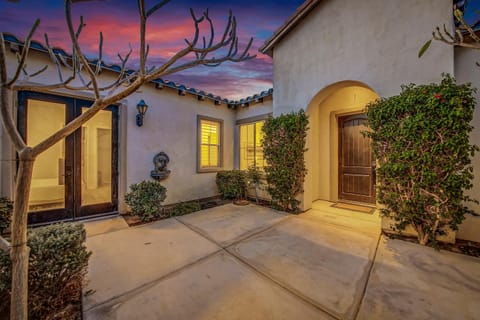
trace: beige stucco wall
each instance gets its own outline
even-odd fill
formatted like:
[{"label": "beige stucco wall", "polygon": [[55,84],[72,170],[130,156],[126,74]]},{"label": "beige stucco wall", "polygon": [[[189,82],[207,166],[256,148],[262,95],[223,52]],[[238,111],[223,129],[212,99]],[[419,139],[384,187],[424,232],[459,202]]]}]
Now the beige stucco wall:
[{"label": "beige stucco wall", "polygon": [[[274,74],[274,115],[301,109],[311,108],[312,104],[316,104],[317,95],[333,84],[348,80],[357,82],[372,89],[379,96],[388,97],[399,93],[402,84],[415,83],[426,83],[440,80],[442,72],[453,73],[453,48],[435,42],[422,59],[418,59],[418,51],[429,37],[435,26],[446,23],[447,27],[452,27],[451,0],[370,0],[360,1],[338,0],[324,0],[273,48]],[[335,182],[312,182],[307,178],[303,204],[303,209],[308,209],[317,196],[331,200],[335,200]],[[325,134],[319,131],[323,129],[311,127],[309,135],[310,158],[317,152],[329,155],[325,158],[331,158],[336,149],[313,149],[317,138],[325,140]],[[314,165],[324,166],[324,162],[314,164],[311,160],[307,166],[311,173],[319,170]],[[342,105],[323,111],[322,117],[328,115],[336,108],[343,109]],[[313,117],[320,117],[313,108],[310,112]],[[327,162],[326,168],[335,170]],[[330,115],[324,121],[330,121]],[[319,188],[322,183],[325,188]]]},{"label": "beige stucco wall", "polygon": [[[462,48],[455,48],[455,77],[459,83],[470,82],[475,87],[480,90],[480,68],[475,63],[480,61],[480,55],[478,50],[474,50]],[[457,236],[458,238],[480,242],[480,218],[469,215],[459,229]],[[474,176],[473,188],[469,192],[470,196],[480,201],[480,155],[478,151],[473,160]],[[473,122],[474,130],[471,135],[471,142],[479,146],[480,146],[480,91],[477,90],[477,107],[474,114],[474,118]],[[476,211],[475,212],[480,214],[480,204],[468,203],[467,206]]]},{"label": "beige stucco wall", "polygon": [[339,0],[327,0],[322,2],[274,47],[273,53],[274,69],[274,114],[284,113],[294,109],[305,108],[319,91],[333,83],[346,80],[355,80],[366,84],[375,90],[379,96],[385,97],[399,93],[401,84],[430,82],[440,80],[442,72],[453,73],[453,48],[434,42],[430,49],[422,59],[417,58],[418,52],[425,41],[429,38],[434,27],[444,23],[450,28],[452,21],[451,0],[367,0],[361,1]]},{"label": "beige stucco wall", "polygon": [[[216,107],[212,101],[200,101],[191,97],[181,97],[174,91],[166,88],[161,91],[148,84],[140,93],[136,93],[128,98],[126,113],[127,124],[126,129],[126,181],[127,185],[146,179],[150,179],[150,172],[153,168],[152,158],[160,151],[165,151],[170,158],[168,169],[172,171],[170,175],[163,183],[167,189],[167,196],[166,203],[171,203],[213,196],[217,194],[215,182],[215,173],[197,173],[197,115],[206,116],[223,120],[223,170],[233,169],[234,133],[235,113],[223,104]],[[140,99],[144,99],[150,106],[148,110],[142,127],[137,127],[135,123],[136,110],[135,106]]]},{"label": "beige stucco wall", "polygon": [[[177,90],[168,88],[156,89],[152,84],[148,84],[119,103],[119,211],[124,212],[126,207],[123,201],[123,197],[130,184],[150,179],[150,172],[153,168],[152,158],[160,151],[166,152],[170,158],[168,168],[171,172],[170,176],[162,182],[167,187],[167,197],[165,204],[208,197],[217,195],[215,180],[215,173],[197,173],[197,114],[223,120],[223,169],[229,170],[234,168],[234,135],[236,115],[235,110],[228,109],[225,104],[215,105],[212,100],[199,101],[194,95],[179,96]],[[0,193],[12,197],[13,176],[15,171],[14,160],[14,154],[10,152],[11,145],[6,137],[2,133],[1,155],[1,176],[2,180]],[[58,82],[55,68],[51,65],[46,72],[37,77],[30,79],[30,82],[45,84]],[[137,113],[136,105],[142,98],[149,106],[142,128],[136,125],[135,118]],[[49,62],[45,54],[32,51],[29,66],[33,70],[37,67],[42,67]],[[105,70],[101,75],[100,82],[105,83],[114,78],[115,74]],[[79,98],[87,98],[92,96],[80,91],[73,95]],[[8,50],[9,65],[14,63],[13,54]],[[251,112],[263,109],[261,105],[257,110],[252,105]],[[13,91],[10,96],[15,100],[17,92]],[[68,95],[64,92],[49,92],[60,95]],[[12,107],[16,108],[16,102],[12,101]]]},{"label": "beige stucco wall", "polygon": [[272,95],[264,98],[263,102],[260,102],[252,104],[248,107],[237,107],[235,119],[238,120],[246,119],[259,116],[270,114],[273,112],[273,104]]}]

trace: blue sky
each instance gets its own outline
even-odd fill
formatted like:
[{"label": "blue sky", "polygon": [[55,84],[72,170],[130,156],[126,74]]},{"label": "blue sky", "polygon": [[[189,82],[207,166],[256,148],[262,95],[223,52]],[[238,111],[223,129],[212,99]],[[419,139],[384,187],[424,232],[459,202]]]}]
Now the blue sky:
[{"label": "blue sky", "polygon": [[[173,75],[169,75],[165,79],[176,81],[185,85],[233,99],[239,98],[254,94],[272,87],[272,62],[270,57],[256,52],[265,41],[304,1],[300,0],[186,0],[173,0],[152,17],[147,28],[147,40],[151,47],[151,64],[158,64],[184,46],[183,39],[193,36],[194,29],[189,12],[190,7],[200,14],[205,9],[210,8],[210,14],[217,26],[217,34],[221,33],[225,24],[229,9],[233,10],[238,22],[238,32],[241,43],[245,44],[251,36],[255,39],[251,53],[257,55],[257,59],[235,64],[228,62],[217,68],[199,67]],[[137,0],[100,0],[76,3],[73,7],[74,17],[83,15],[87,25],[81,39],[82,47],[87,54],[95,55],[98,45],[98,32],[102,31],[104,36],[105,61],[117,63],[116,53],[126,53],[130,42],[135,51],[138,46],[138,31]],[[65,25],[62,0],[20,0],[14,1],[0,0],[0,31],[12,33],[23,40],[35,18],[41,18],[41,25],[34,38],[43,42],[43,33],[48,33],[53,45],[69,50],[69,43]],[[466,17],[470,22],[479,18],[480,0],[470,0]],[[146,0],[147,7],[152,5],[156,1]],[[137,61],[132,59],[133,65]]]}]

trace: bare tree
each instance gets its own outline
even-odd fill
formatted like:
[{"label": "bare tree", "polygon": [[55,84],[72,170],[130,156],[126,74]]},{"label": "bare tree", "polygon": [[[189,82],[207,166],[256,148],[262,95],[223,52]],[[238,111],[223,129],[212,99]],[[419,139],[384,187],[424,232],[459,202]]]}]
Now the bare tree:
[{"label": "bare tree", "polygon": [[[132,52],[132,48],[125,56],[118,55],[121,62],[121,70],[115,80],[106,86],[102,86],[99,81],[103,50],[103,36],[100,32],[98,58],[95,63],[89,61],[83,53],[78,40],[85,25],[82,16],[77,27],[72,23],[71,5],[74,0],[65,0],[66,22],[72,46],[72,56],[67,58],[53,50],[46,34],[45,41],[51,59],[58,73],[58,82],[53,84],[33,85],[26,80],[45,71],[47,67],[31,72],[26,67],[32,37],[40,22],[35,21],[17,57],[17,61],[14,67],[13,76],[9,77],[7,66],[6,46],[3,34],[0,33],[0,110],[4,128],[18,155],[19,160],[15,186],[14,205],[12,221],[11,243],[0,237],[0,249],[10,253],[12,265],[11,319],[27,319],[27,301],[29,249],[27,245],[27,218],[28,202],[34,162],[39,155],[75,131],[104,108],[132,94],[144,84],[163,76],[200,65],[217,66],[226,61],[239,62],[254,58],[249,52],[253,39],[251,39],[243,50],[238,50],[239,44],[236,19],[230,11],[227,24],[222,34],[216,40],[214,26],[207,9],[199,18],[190,10],[195,30],[192,40],[185,39],[185,46],[161,66],[147,67],[149,47],[145,39],[147,20],[171,0],[163,0],[147,9],[143,0],[138,0],[138,9],[140,24],[140,45],[139,54],[140,66],[134,73],[126,72],[126,67]],[[21,90],[44,90],[65,89],[73,91],[87,91],[93,93],[94,99],[89,109],[35,146],[28,146],[15,125],[8,94],[14,88]],[[210,31],[208,36],[200,37],[200,23],[206,23]],[[221,55],[216,57],[209,55],[216,51]],[[182,59],[188,55],[193,57],[190,59]]]},{"label": "bare tree", "polygon": [[[428,50],[433,40],[438,41],[453,46],[463,47],[467,48],[480,50],[480,38],[474,30],[480,26],[480,19],[471,24],[467,23],[464,18],[464,4],[460,7],[455,4],[453,7],[453,12],[455,20],[455,28],[453,32],[448,30],[444,23],[442,30],[438,25],[432,33],[432,38],[425,43],[419,51],[418,56],[422,57],[424,53]],[[477,61],[477,66],[480,66],[480,65]]]}]

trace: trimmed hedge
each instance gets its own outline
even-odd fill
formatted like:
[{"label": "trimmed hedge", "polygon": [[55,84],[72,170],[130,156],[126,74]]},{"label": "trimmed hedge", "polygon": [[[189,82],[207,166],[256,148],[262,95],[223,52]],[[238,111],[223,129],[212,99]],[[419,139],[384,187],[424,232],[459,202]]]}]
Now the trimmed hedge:
[{"label": "trimmed hedge", "polygon": [[471,124],[476,103],[474,96],[475,89],[469,84],[457,85],[452,77],[445,75],[439,84],[403,86],[400,95],[381,99],[367,106],[368,125],[371,131],[364,133],[372,139],[374,153],[379,164],[377,171],[378,193],[378,201],[386,206],[382,211],[383,215],[394,219],[396,229],[400,232],[410,225],[417,231],[420,244],[435,243],[437,236],[445,234],[447,227],[456,230],[467,213],[471,212],[464,204],[472,199],[463,192],[472,188],[473,174],[471,160],[478,147],[469,143],[470,133],[474,128]]},{"label": "trimmed hedge", "polygon": [[[81,315],[81,303],[82,287],[87,270],[88,262],[91,252],[87,251],[85,244],[86,233],[82,224],[72,224],[62,223],[34,229],[28,231],[28,245],[30,249],[28,285],[28,310],[30,319],[79,319]],[[10,304],[11,272],[11,261],[7,254],[0,252],[0,319],[8,319]]]},{"label": "trimmed hedge", "polygon": [[142,221],[151,221],[160,217],[162,210],[162,204],[166,197],[166,188],[157,181],[143,181],[140,183],[130,185],[130,192],[126,194],[124,198],[126,203],[130,206],[133,215],[140,217]]},{"label": "trimmed hedge", "polygon": [[262,129],[264,134],[262,143],[266,165],[264,168],[266,176],[267,186],[267,190],[271,196],[274,205],[285,211],[297,212],[299,202],[296,198],[299,194],[303,192],[303,184],[307,171],[305,164],[304,154],[306,150],[306,139],[308,127],[308,118],[304,111],[300,110],[299,112],[294,112],[274,118],[267,119]]},{"label": "trimmed hedge", "polygon": [[247,181],[246,172],[239,170],[232,170],[228,171],[221,171],[217,173],[216,178],[216,182],[219,192],[223,198],[228,199],[241,199],[245,198],[247,191]]}]

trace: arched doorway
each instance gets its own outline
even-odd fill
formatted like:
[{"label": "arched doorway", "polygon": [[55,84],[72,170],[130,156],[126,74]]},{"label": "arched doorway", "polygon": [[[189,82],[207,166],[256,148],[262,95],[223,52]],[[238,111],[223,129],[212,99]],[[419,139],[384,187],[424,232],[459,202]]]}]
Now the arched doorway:
[{"label": "arched doorway", "polygon": [[308,171],[305,181],[302,205],[304,210],[309,209],[313,201],[319,200],[374,203],[374,169],[371,164],[374,160],[370,148],[370,143],[363,136],[361,132],[365,130],[365,107],[368,103],[377,99],[378,95],[366,84],[356,81],[342,81],[331,85],[319,91],[309,104],[306,111],[309,116],[310,124],[310,129],[307,136],[307,150],[305,158]]}]

